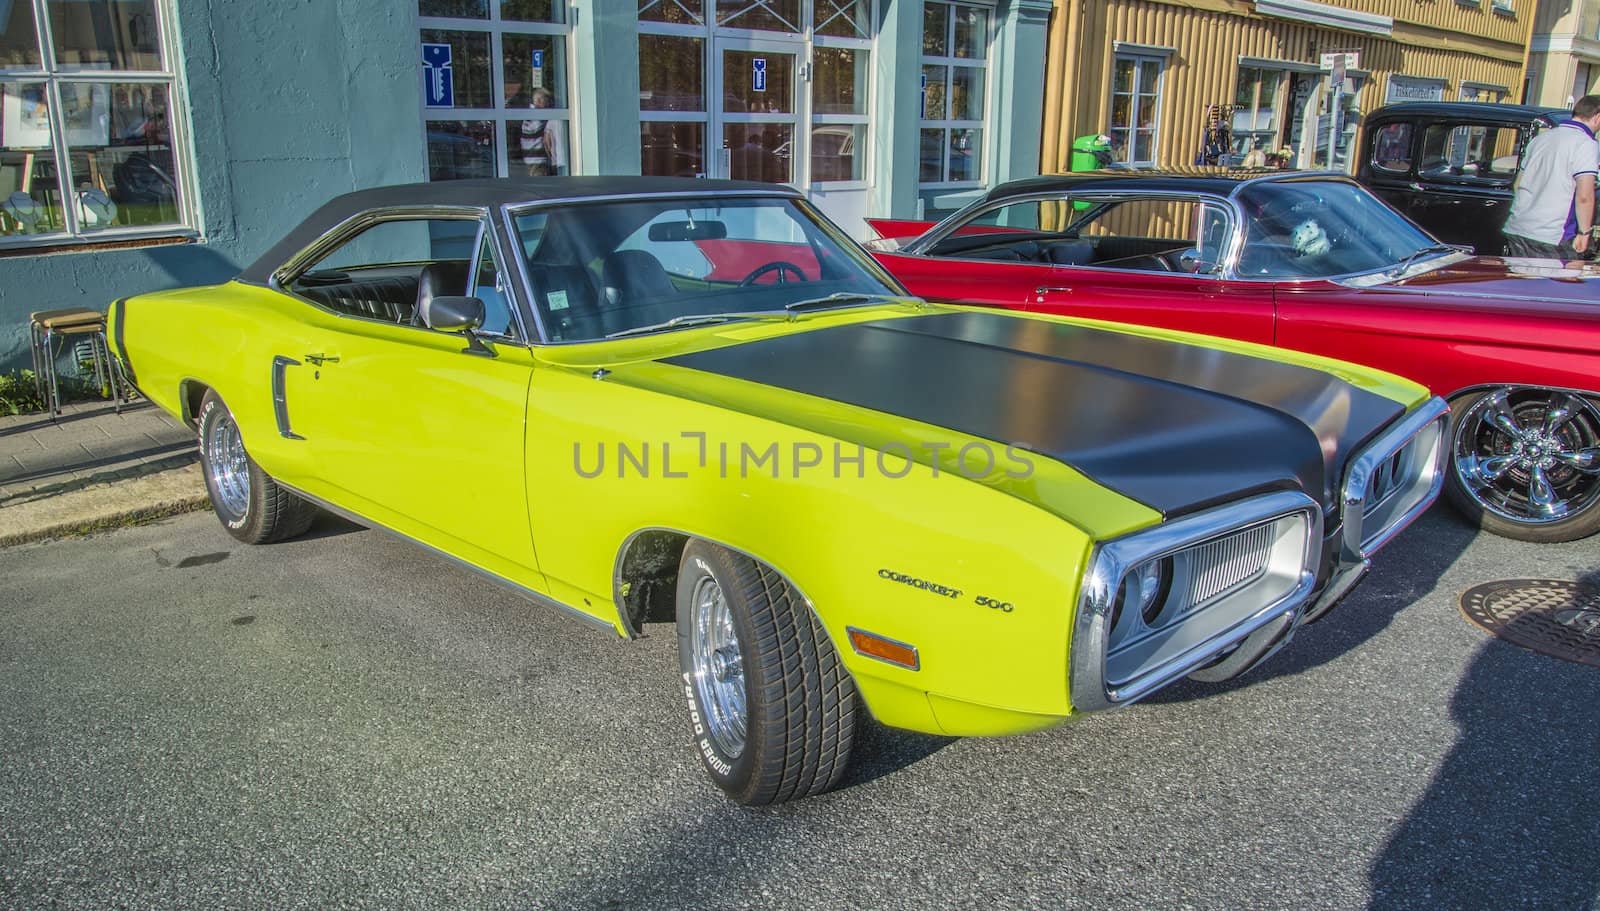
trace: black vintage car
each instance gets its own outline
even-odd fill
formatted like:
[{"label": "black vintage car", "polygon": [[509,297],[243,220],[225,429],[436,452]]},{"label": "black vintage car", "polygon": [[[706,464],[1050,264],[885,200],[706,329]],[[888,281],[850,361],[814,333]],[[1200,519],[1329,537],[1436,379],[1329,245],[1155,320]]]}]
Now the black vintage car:
[{"label": "black vintage car", "polygon": [[1518,172],[1521,153],[1532,135],[1570,117],[1567,110],[1524,105],[1465,102],[1411,102],[1380,107],[1367,117],[1362,136],[1356,179],[1445,243],[1471,244],[1479,254],[1496,255],[1503,251],[1502,227],[1509,211],[1514,180]]}]

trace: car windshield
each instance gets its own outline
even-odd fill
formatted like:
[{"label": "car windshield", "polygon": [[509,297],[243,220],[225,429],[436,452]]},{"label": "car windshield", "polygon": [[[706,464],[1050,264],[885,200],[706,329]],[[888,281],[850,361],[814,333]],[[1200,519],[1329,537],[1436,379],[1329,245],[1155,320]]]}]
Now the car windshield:
[{"label": "car windshield", "polygon": [[1390,270],[1414,257],[1420,262],[1434,254],[1416,255],[1438,246],[1438,242],[1357,185],[1340,181],[1261,181],[1241,188],[1237,198],[1245,217],[1246,233],[1237,271],[1243,277],[1316,278]]},{"label": "car windshield", "polygon": [[516,216],[514,222],[527,263],[530,291],[548,341],[571,342],[679,328],[757,315],[854,306],[903,293],[859,250],[793,198],[775,196],[644,200],[590,203],[535,210]]}]

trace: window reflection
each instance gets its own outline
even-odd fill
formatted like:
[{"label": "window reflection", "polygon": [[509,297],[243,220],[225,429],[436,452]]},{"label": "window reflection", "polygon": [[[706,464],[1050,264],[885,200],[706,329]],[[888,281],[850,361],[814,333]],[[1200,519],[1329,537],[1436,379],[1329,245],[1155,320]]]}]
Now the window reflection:
[{"label": "window reflection", "polygon": [[9,5],[9,14],[5,14],[5,6],[0,6],[0,60],[0,67],[39,67],[42,61],[32,4],[26,0],[13,0]]},{"label": "window reflection", "polygon": [[57,65],[129,71],[161,70],[160,38],[155,0],[51,0],[47,5]]}]

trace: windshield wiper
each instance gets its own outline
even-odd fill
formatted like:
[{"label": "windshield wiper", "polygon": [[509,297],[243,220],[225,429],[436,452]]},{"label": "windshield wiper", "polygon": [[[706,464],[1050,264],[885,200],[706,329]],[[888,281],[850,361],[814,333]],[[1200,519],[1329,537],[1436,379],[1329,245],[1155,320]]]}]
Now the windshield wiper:
[{"label": "windshield wiper", "polygon": [[1421,248],[1408,255],[1400,264],[1386,273],[1390,277],[1395,277],[1404,274],[1409,267],[1422,256],[1432,253],[1460,252],[1460,248],[1456,246],[1447,244],[1436,244],[1427,247]]},{"label": "windshield wiper", "polygon": [[670,329],[713,324],[741,320],[769,319],[780,318],[785,315],[764,311],[707,314],[694,314],[678,316],[662,322],[617,331],[606,335],[607,339],[650,333]]},{"label": "windshield wiper", "polygon": [[855,292],[837,292],[824,297],[796,301],[785,305],[785,310],[791,313],[814,309],[828,309],[839,305],[863,303],[869,303],[884,299],[886,295]]}]

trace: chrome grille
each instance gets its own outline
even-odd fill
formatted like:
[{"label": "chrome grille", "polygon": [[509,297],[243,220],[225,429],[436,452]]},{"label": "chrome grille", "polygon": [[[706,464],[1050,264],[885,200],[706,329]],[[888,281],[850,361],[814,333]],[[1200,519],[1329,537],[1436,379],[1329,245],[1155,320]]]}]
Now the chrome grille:
[{"label": "chrome grille", "polygon": [[1255,579],[1266,570],[1276,536],[1275,527],[1269,523],[1251,528],[1237,534],[1206,543],[1192,549],[1186,556],[1189,566],[1205,568],[1200,572],[1190,575],[1184,604],[1196,607]]},{"label": "chrome grille", "polygon": [[1368,485],[1365,507],[1369,512],[1381,505],[1402,488],[1407,475],[1406,461],[1414,450],[1417,441],[1413,440],[1390,458],[1380,463],[1373,472],[1372,477]]}]

